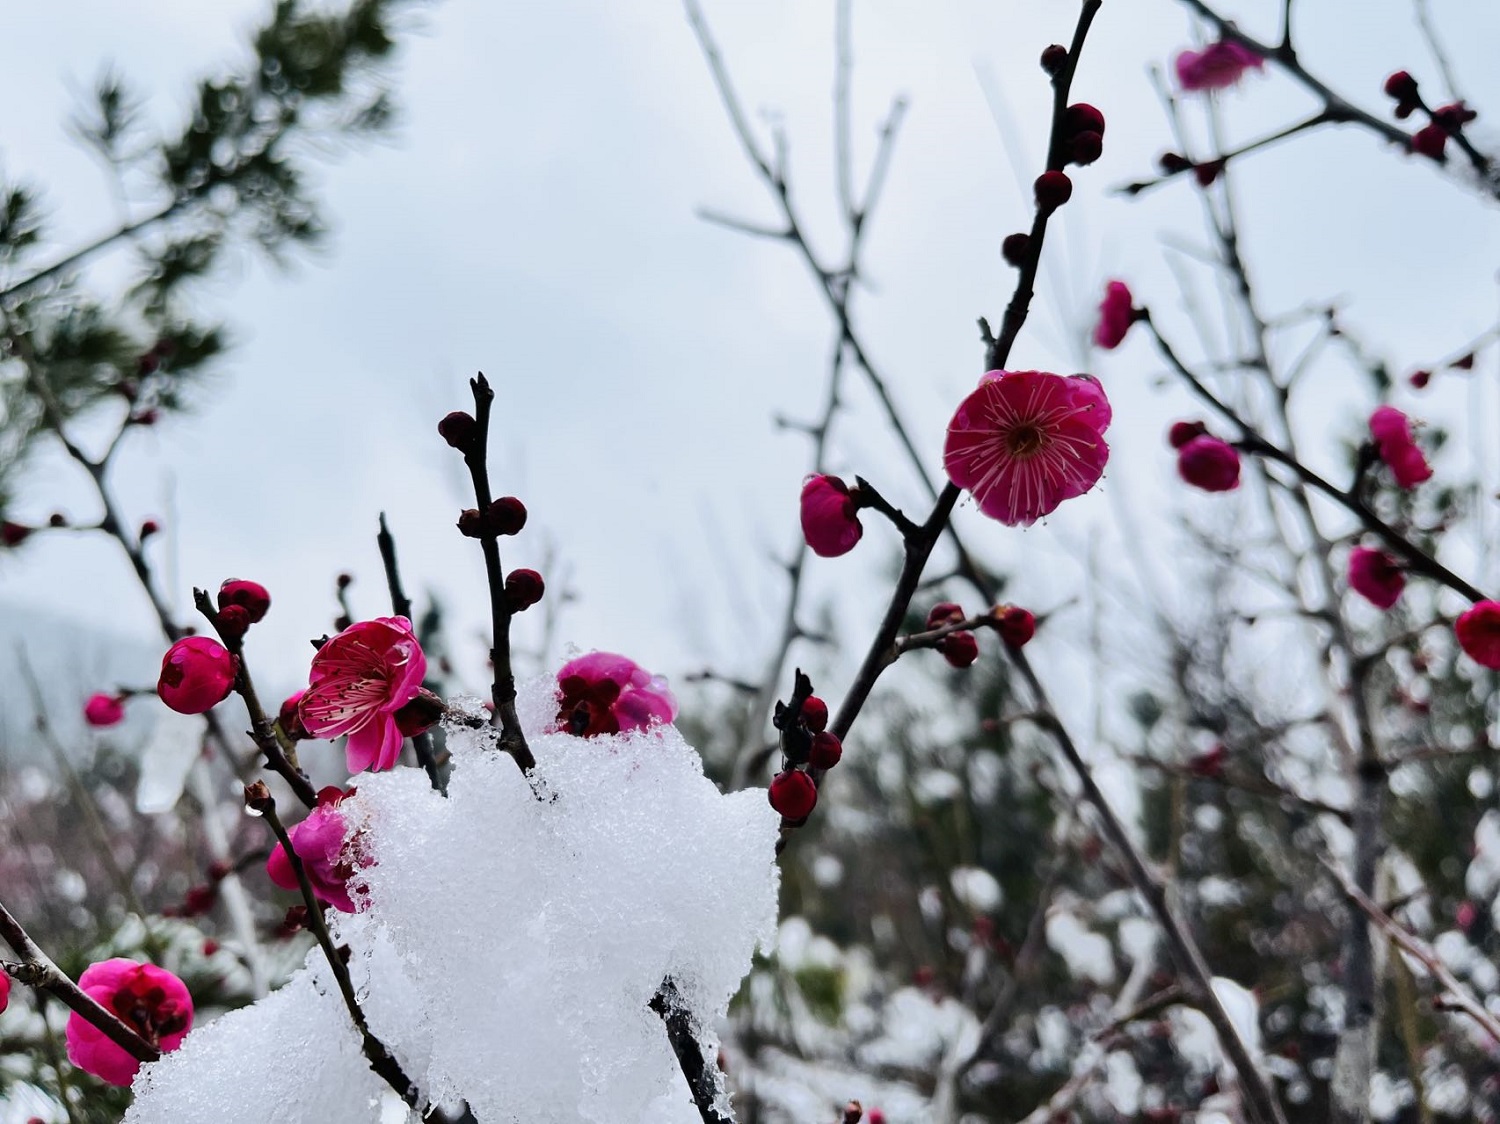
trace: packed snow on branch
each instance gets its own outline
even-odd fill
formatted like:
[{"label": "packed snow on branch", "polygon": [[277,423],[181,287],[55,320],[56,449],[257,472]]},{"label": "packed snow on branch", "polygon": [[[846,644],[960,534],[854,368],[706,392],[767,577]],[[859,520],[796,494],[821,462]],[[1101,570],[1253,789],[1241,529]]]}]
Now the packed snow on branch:
[{"label": "packed snow on branch", "polygon": [[[698,1119],[660,1018],[647,1005],[668,978],[695,1019],[707,1058],[715,1057],[714,1024],[724,1015],[758,945],[774,938],[778,877],[773,854],[779,820],[760,789],[724,795],[703,775],[699,756],[670,725],[585,739],[550,730],[557,713],[554,679],[523,690],[521,716],[538,763],[532,783],[495,747],[492,730],[451,729],[454,771],[447,800],[431,790],[420,769],[361,776],[357,794],[340,805],[350,826],[351,859],[364,866],[353,887],[359,913],[328,915],[337,940],[351,947],[350,972],[371,1027],[430,1099],[451,1103],[462,1097],[480,1122],[692,1122]],[[142,1067],[127,1124],[256,1124],[315,1120],[320,1124],[379,1124],[390,1097],[364,1063],[352,1024],[316,948],[303,972],[270,998],[199,1029],[160,1063]]]}]

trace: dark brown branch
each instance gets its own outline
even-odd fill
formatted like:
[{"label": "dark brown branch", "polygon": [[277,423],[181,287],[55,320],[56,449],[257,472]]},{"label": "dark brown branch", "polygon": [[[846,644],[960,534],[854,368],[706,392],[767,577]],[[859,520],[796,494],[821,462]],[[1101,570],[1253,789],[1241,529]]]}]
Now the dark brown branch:
[{"label": "dark brown branch", "polygon": [[0,963],[6,973],[23,984],[50,993],[139,1061],[154,1062],[161,1057],[158,1050],[126,1024],[87,994],[40,949],[13,915],[0,902],[0,935],[20,959],[20,963],[8,962]]},{"label": "dark brown branch", "polygon": [[675,981],[668,976],[648,1005],[663,1019],[673,1051],[677,1058],[701,1118],[705,1124],[733,1124],[733,1118],[721,1112],[717,1106],[720,1083],[716,1066],[711,1066],[701,1048],[692,1017],[684,1005]]},{"label": "dark brown branch", "polygon": [[[381,556],[394,615],[410,620],[412,615],[412,603],[405,593],[400,574],[395,542],[389,530],[384,512],[379,514],[379,530],[377,536],[377,544]],[[445,793],[446,789],[433,754],[432,739],[430,733],[424,732],[412,737],[413,749],[419,763],[427,774],[432,788],[441,793]]]},{"label": "dark brown branch", "polygon": [[[484,557],[491,609],[491,659],[493,671],[491,694],[494,707],[493,724],[500,727],[499,747],[511,754],[524,773],[529,774],[535,766],[535,759],[527,743],[516,709],[516,687],[511,658],[510,627],[512,614],[504,588],[505,582],[496,532],[486,519],[479,539]],[[481,372],[470,382],[475,404],[475,435],[464,453],[476,496],[477,510],[488,513],[493,498],[487,464],[488,439],[494,391]]]},{"label": "dark brown branch", "polygon": [[362,1041],[362,1049],[371,1067],[412,1109],[421,1110],[423,1101],[420,1090],[405,1074],[400,1065],[385,1046],[371,1031],[357,999],[347,967],[325,924],[321,902],[317,898],[302,862],[285,827],[278,817],[274,798],[263,783],[256,782],[245,789],[245,805],[254,813],[263,817],[283,849],[295,874],[307,911],[307,922],[324,954],[337,983],[341,995]]}]

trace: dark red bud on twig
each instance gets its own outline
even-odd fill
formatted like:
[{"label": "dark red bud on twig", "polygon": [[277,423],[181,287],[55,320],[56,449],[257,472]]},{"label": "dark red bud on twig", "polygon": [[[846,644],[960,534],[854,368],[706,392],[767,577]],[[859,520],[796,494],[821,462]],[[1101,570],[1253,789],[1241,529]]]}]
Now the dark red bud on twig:
[{"label": "dark red bud on twig", "polygon": [[801,711],[801,718],[804,726],[813,733],[820,733],[826,729],[829,716],[829,710],[825,701],[815,696],[811,696],[802,702]]},{"label": "dark red bud on twig", "polygon": [[540,601],[544,594],[545,585],[542,577],[537,571],[530,569],[517,569],[507,576],[505,582],[505,591],[508,607],[512,613],[523,611]]},{"label": "dark red bud on twig", "polygon": [[217,604],[221,611],[230,606],[240,606],[246,611],[249,623],[257,623],[264,618],[269,608],[271,600],[268,590],[262,585],[256,582],[242,579],[229,579],[222,584],[217,595]]},{"label": "dark red bud on twig", "polygon": [[1045,213],[1053,211],[1067,203],[1072,193],[1072,184],[1068,176],[1060,171],[1048,170],[1036,179],[1034,186],[1035,197],[1039,210]]},{"label": "dark red bud on twig", "polygon": [[394,717],[401,734],[406,737],[417,737],[441,719],[446,709],[442,699],[433,692],[424,688],[419,690],[417,695],[395,712]]},{"label": "dark red bud on twig", "polygon": [[1103,135],[1106,130],[1105,117],[1101,111],[1089,103],[1076,103],[1067,107],[1064,114],[1063,127],[1067,135],[1074,136],[1083,132],[1094,132]]},{"label": "dark red bud on twig", "polygon": [[528,514],[525,505],[516,497],[506,496],[493,501],[488,510],[489,523],[496,535],[516,535],[523,529],[527,521]]},{"label": "dark red bud on twig", "polygon": [[958,631],[948,635],[939,642],[938,649],[950,665],[956,668],[967,668],[977,660],[979,653],[978,640],[973,633],[968,631]]},{"label": "dark red bud on twig", "polygon": [[438,424],[438,432],[451,447],[467,454],[472,448],[477,436],[477,422],[473,416],[463,411],[453,411],[446,415]]},{"label": "dark red bud on twig", "polygon": [[1419,89],[1417,81],[1405,70],[1399,70],[1388,77],[1384,84],[1384,92],[1391,98],[1401,102],[1415,101],[1418,97]]},{"label": "dark red bud on twig", "polygon": [[248,611],[242,605],[232,604],[221,609],[218,614],[218,624],[220,633],[226,640],[235,641],[243,638],[252,622]]},{"label": "dark red bud on twig", "polygon": [[160,524],[155,519],[148,519],[142,522],[139,531],[139,539],[143,541],[160,531]]},{"label": "dark red bud on twig", "polygon": [[1061,71],[1067,60],[1069,52],[1062,44],[1052,44],[1044,49],[1040,57],[1040,64],[1043,70],[1050,76],[1054,76]]},{"label": "dark red bud on twig", "polygon": [[457,522],[457,527],[464,536],[477,539],[483,537],[485,530],[485,520],[479,511],[473,507],[462,511]]},{"label": "dark red bud on twig", "polygon": [[813,737],[807,762],[814,768],[825,770],[830,769],[837,765],[841,759],[842,751],[841,741],[832,732],[822,731]]},{"label": "dark red bud on twig", "polygon": [[22,544],[33,532],[34,528],[20,523],[9,521],[2,521],[0,525],[0,543],[9,548],[14,548]]},{"label": "dark red bud on twig", "polygon": [[1081,166],[1092,164],[1102,155],[1102,134],[1091,131],[1083,131],[1073,137],[1070,150],[1072,162]]},{"label": "dark red bud on twig", "polygon": [[1030,239],[1029,234],[1022,232],[1017,232],[1006,236],[1002,243],[1002,257],[1009,265],[1021,269],[1029,253]]}]

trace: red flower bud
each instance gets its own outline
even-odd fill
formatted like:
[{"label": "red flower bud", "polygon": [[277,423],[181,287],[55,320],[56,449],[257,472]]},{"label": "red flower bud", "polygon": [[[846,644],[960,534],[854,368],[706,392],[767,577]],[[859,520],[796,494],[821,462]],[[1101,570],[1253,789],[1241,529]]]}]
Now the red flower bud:
[{"label": "red flower bud", "polygon": [[424,733],[444,715],[445,707],[441,697],[422,687],[414,697],[395,712],[394,717],[397,726],[403,737],[414,738]]},{"label": "red flower bud", "polygon": [[125,718],[124,696],[95,693],[86,701],[83,711],[84,717],[88,725],[98,728],[106,728],[117,724]]},{"label": "red flower bud", "polygon": [[545,587],[542,576],[536,571],[531,569],[516,569],[506,577],[504,589],[509,609],[512,613],[524,611],[542,599]]},{"label": "red flower bud", "polygon": [[1038,208],[1044,212],[1051,212],[1067,203],[1072,193],[1072,184],[1068,176],[1060,171],[1048,170],[1036,179],[1034,186],[1035,196]]},{"label": "red flower bud", "polygon": [[842,753],[841,741],[832,732],[822,731],[815,734],[812,740],[808,761],[812,767],[823,770],[831,769],[839,763]]},{"label": "red flower bud", "polygon": [[807,774],[796,770],[786,770],[773,778],[768,789],[768,798],[773,809],[789,821],[799,821],[805,819],[815,807],[818,796],[817,786]]},{"label": "red flower bud", "polygon": [[1169,151],[1158,158],[1158,166],[1164,174],[1178,174],[1186,171],[1193,166],[1191,161],[1177,153]]},{"label": "red flower bud", "polygon": [[310,735],[303,724],[297,707],[305,693],[305,688],[290,695],[281,705],[277,720],[283,733],[293,741],[309,739]]},{"label": "red flower bud", "polygon": [[800,714],[803,725],[809,730],[815,733],[820,733],[825,730],[829,716],[828,706],[824,700],[815,696],[811,696],[803,702]]},{"label": "red flower bud", "polygon": [[1222,744],[1216,743],[1212,748],[1196,756],[1188,762],[1188,770],[1198,777],[1211,778],[1222,776],[1227,758],[1227,749]]},{"label": "red flower bud", "polygon": [[240,606],[245,610],[248,617],[248,623],[257,623],[264,618],[270,606],[271,598],[265,587],[253,581],[238,579],[230,579],[222,584],[217,596],[217,603],[221,612],[229,606]]},{"label": "red flower bud", "polygon": [[483,538],[485,531],[485,520],[479,511],[473,507],[462,511],[457,522],[457,527],[464,536],[472,538]]},{"label": "red flower bud", "polygon": [[454,411],[446,415],[438,424],[438,432],[451,447],[467,454],[472,448],[477,437],[477,420],[465,411]]},{"label": "red flower bud", "polygon": [[496,535],[517,535],[525,526],[528,514],[525,506],[518,498],[507,496],[494,500],[488,510],[488,521]]},{"label": "red flower bud", "polygon": [[1029,252],[1030,240],[1028,233],[1018,232],[1006,236],[1002,243],[1002,258],[1013,267],[1020,268],[1024,263]]},{"label": "red flower bud", "polygon": [[804,481],[800,501],[800,518],[805,540],[814,553],[822,557],[837,557],[850,551],[861,540],[863,529],[858,517],[858,506],[848,486],[839,478],[825,475],[811,475]]},{"label": "red flower bud", "polygon": [[147,519],[140,524],[139,534],[139,538],[142,542],[160,531],[160,524],[155,519]]},{"label": "red flower bud", "polygon": [[1465,102],[1461,101],[1439,107],[1432,111],[1432,120],[1450,131],[1456,131],[1477,118],[1478,113],[1467,106]]},{"label": "red flower bud", "polygon": [[1016,606],[1006,606],[999,615],[996,627],[1004,642],[1014,648],[1021,648],[1033,638],[1036,626],[1034,614],[1023,608]]},{"label": "red flower bud", "polygon": [[1064,114],[1063,127],[1067,135],[1072,136],[1085,132],[1092,132],[1103,135],[1105,131],[1105,118],[1100,110],[1088,103],[1076,103],[1067,107]]},{"label": "red flower bud", "polygon": [[947,635],[939,642],[938,649],[950,665],[956,668],[966,668],[974,663],[978,657],[979,651],[977,639],[973,633],[968,631],[958,631]]},{"label": "red flower bud", "polygon": [[1409,382],[1412,387],[1416,389],[1424,389],[1429,383],[1431,379],[1431,372],[1427,370],[1418,370],[1409,375]]},{"label": "red flower bud", "polygon": [[1384,93],[1395,100],[1405,102],[1413,101],[1418,98],[1419,87],[1417,82],[1407,71],[1399,70],[1388,77],[1384,84]]},{"label": "red flower bud", "polygon": [[220,643],[205,637],[191,636],[175,642],[164,655],[157,690],[158,695],[169,708],[184,714],[203,714],[227,697],[233,686],[235,675],[235,659]]},{"label": "red flower bud", "polygon": [[1458,617],[1455,626],[1455,632],[1461,648],[1468,656],[1483,667],[1500,670],[1500,603],[1486,600],[1478,602]]},{"label": "red flower bud", "polygon": [[1207,431],[1204,423],[1200,421],[1181,421],[1173,424],[1170,429],[1168,435],[1169,444],[1174,448],[1179,449],[1190,441],[1197,437],[1205,435]]},{"label": "red flower bud", "polygon": [[239,640],[247,633],[251,620],[248,610],[237,604],[231,604],[221,609],[218,614],[219,632],[228,640]]},{"label": "red flower bud", "polygon": [[352,583],[354,579],[351,574],[345,572],[337,575],[336,580],[336,588],[341,591],[347,589]]},{"label": "red flower bud", "polygon": [[1453,361],[1450,365],[1451,369],[1464,370],[1472,370],[1475,363],[1475,354],[1471,352]]},{"label": "red flower bud", "polygon": [[942,602],[933,606],[926,618],[926,629],[933,630],[947,624],[957,623],[965,620],[965,615],[962,609],[958,604],[950,602]]},{"label": "red flower bud", "polygon": [[1178,473],[1185,482],[1210,492],[1228,491],[1237,488],[1240,482],[1240,454],[1230,445],[1216,437],[1205,435],[1195,438],[1180,447],[1178,454]]},{"label": "red flower bud", "polygon": [[1060,44],[1052,44],[1044,49],[1040,57],[1040,64],[1043,70],[1050,76],[1054,76],[1059,73],[1067,61],[1069,53],[1066,47]]},{"label": "red flower bud", "polygon": [[1220,159],[1194,165],[1193,172],[1196,180],[1201,187],[1208,187],[1214,183],[1224,168],[1224,161]]},{"label": "red flower bud", "polygon": [[1447,131],[1440,125],[1434,122],[1425,126],[1414,134],[1411,139],[1411,146],[1413,151],[1435,160],[1443,160],[1448,136]]},{"label": "red flower bud", "polygon": [[1074,136],[1071,142],[1070,153],[1072,162],[1081,166],[1092,164],[1102,155],[1102,134],[1090,131],[1083,131]]},{"label": "red flower bud", "polygon": [[48,525],[53,528],[63,528],[69,525],[66,515],[61,512],[54,512],[49,516]]},{"label": "red flower bud", "polygon": [[0,543],[9,548],[16,548],[28,538],[35,528],[26,525],[10,521],[2,521],[0,525]]}]

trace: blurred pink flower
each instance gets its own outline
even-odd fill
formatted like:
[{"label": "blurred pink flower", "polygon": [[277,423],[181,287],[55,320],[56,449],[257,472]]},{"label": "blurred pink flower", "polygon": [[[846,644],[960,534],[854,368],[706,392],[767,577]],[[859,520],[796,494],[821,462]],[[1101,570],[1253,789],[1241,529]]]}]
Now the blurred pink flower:
[{"label": "blurred pink flower", "polygon": [[863,529],[857,515],[858,507],[848,488],[840,478],[824,475],[810,475],[802,487],[800,507],[801,523],[806,542],[813,552],[823,557],[836,557],[849,552],[861,540]]},{"label": "blurred pink flower", "polygon": [[1122,343],[1136,317],[1132,293],[1124,282],[1112,280],[1107,285],[1099,310],[1099,317],[1094,334],[1094,344],[1105,349],[1114,349]]},{"label": "blurred pink flower", "polygon": [[346,754],[349,772],[390,769],[396,764],[404,740],[393,714],[418,693],[426,671],[426,658],[406,617],[386,617],[356,623],[326,642],[312,658],[309,685],[297,707],[306,731],[313,737],[331,739],[347,735]]},{"label": "blurred pink flower", "polygon": [[1398,485],[1404,489],[1411,489],[1432,476],[1432,471],[1420,447],[1415,441],[1409,419],[1402,411],[1388,405],[1382,405],[1373,411],[1369,420],[1370,431],[1376,443],[1380,459],[1390,467]]},{"label": "blurred pink flower", "polygon": [[[287,833],[317,897],[344,913],[357,912],[347,886],[355,873],[355,864],[347,855],[345,844],[347,824],[337,805],[354,791],[346,791],[330,786],[319,791],[316,805],[306,818],[289,829]],[[298,879],[284,847],[278,842],[267,859],[267,873],[273,883],[281,888],[295,891],[299,889]]]},{"label": "blurred pink flower", "polygon": [[992,371],[983,376],[979,386],[959,406],[949,426],[945,448],[945,468],[952,483],[972,493],[981,511],[1007,525],[1029,525],[1054,510],[1062,501],[1087,493],[1100,479],[1110,452],[1102,436],[1111,419],[1111,408],[1098,381],[1084,375],[1067,377],[1042,371]]},{"label": "blurred pink flower", "polygon": [[654,677],[642,667],[626,657],[611,653],[593,652],[570,661],[558,671],[558,729],[576,736],[589,737],[647,728],[654,723],[671,723],[677,715],[677,705],[663,677]]},{"label": "blurred pink flower", "polygon": [[11,987],[11,981],[9,975],[0,970],[0,1014],[8,1007]]},{"label": "blurred pink flower", "polygon": [[1207,491],[1216,492],[1232,490],[1238,487],[1240,482],[1240,458],[1237,450],[1219,438],[1205,434],[1188,441],[1178,449],[1178,473],[1185,482]]},{"label": "blurred pink flower", "polygon": [[85,721],[92,727],[109,727],[119,723],[125,718],[124,697],[95,692],[86,702],[83,709]]},{"label": "blurred pink flower", "polygon": [[236,675],[236,659],[217,641],[207,637],[190,636],[173,643],[164,656],[157,690],[159,696],[168,707],[182,714],[204,714],[229,695]]},{"label": "blurred pink flower", "polygon": [[1390,609],[1398,600],[1406,582],[1405,576],[1397,560],[1385,551],[1364,547],[1355,547],[1350,554],[1348,564],[1348,579],[1350,587],[1380,609]]},{"label": "blurred pink flower", "polygon": [[1175,59],[1175,69],[1180,87],[1185,91],[1212,91],[1233,87],[1249,69],[1264,69],[1265,61],[1263,57],[1239,43],[1229,40],[1222,40],[1208,45],[1200,51],[1184,50]]},{"label": "blurred pink flower", "polygon": [[1478,602],[1458,617],[1455,626],[1455,632],[1462,650],[1477,663],[1489,669],[1500,670],[1500,603],[1486,600]]},{"label": "blurred pink flower", "polygon": [[[91,964],[77,981],[81,989],[163,1053],[175,1050],[192,1026],[194,1012],[192,998],[183,982],[170,971],[129,959],[117,958]],[[77,1013],[71,1013],[66,1026],[67,1053],[71,1063],[112,1085],[129,1086],[141,1063]]]}]

